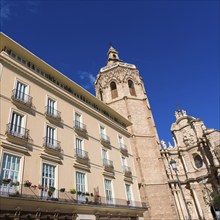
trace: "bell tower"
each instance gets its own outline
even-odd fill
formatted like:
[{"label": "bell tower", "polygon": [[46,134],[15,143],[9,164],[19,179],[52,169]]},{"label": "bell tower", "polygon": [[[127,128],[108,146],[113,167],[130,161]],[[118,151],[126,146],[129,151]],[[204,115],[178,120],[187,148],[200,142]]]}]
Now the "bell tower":
[{"label": "bell tower", "polygon": [[148,210],[145,214],[145,219],[158,220],[172,220],[177,219],[174,203],[171,192],[169,188],[166,173],[160,154],[160,146],[157,132],[151,110],[142,79],[135,65],[126,63],[119,59],[118,53],[111,45],[107,54],[108,57],[106,66],[100,69],[96,79],[95,86],[96,94],[97,98],[101,100],[119,113],[130,120],[132,124],[128,129],[132,136],[130,140],[131,148],[135,158],[135,165],[138,178],[140,193],[142,201],[146,203],[148,207]]}]

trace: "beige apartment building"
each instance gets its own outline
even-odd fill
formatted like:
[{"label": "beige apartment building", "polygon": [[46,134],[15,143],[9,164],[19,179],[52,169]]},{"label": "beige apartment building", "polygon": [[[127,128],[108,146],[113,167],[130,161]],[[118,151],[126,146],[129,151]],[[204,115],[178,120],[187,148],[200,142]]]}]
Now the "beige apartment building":
[{"label": "beige apartment building", "polygon": [[132,145],[130,128],[132,123],[126,116],[121,115],[103,102],[92,95],[58,71],[4,34],[0,33],[0,151],[0,219],[135,219],[140,218],[147,209],[140,196],[139,192],[138,177],[135,167],[136,160]]}]

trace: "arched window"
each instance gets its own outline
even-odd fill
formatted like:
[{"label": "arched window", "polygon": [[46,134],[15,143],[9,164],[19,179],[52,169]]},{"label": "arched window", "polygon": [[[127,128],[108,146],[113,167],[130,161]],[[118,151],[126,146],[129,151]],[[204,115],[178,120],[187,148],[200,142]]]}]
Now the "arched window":
[{"label": "arched window", "polygon": [[103,101],[103,92],[100,88],[99,92],[101,101]]},{"label": "arched window", "polygon": [[130,93],[130,95],[135,96],[136,96],[136,94],[133,81],[132,80],[128,80],[128,85]]},{"label": "arched window", "polygon": [[110,84],[112,99],[113,99],[117,97],[118,97],[117,87],[115,82],[111,82]]},{"label": "arched window", "polygon": [[194,156],[194,161],[196,168],[201,168],[203,166],[203,162],[201,156],[197,154],[197,155]]}]

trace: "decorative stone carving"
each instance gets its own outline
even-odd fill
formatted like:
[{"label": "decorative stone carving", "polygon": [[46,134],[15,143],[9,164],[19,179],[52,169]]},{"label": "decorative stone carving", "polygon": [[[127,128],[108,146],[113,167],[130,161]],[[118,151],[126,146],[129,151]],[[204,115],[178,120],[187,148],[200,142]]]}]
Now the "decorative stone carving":
[{"label": "decorative stone carving", "polygon": [[161,140],[161,143],[162,149],[167,149],[167,146],[164,140]]},{"label": "decorative stone carving", "polygon": [[175,112],[175,116],[177,120],[178,119],[184,116],[186,116],[186,111],[184,110],[179,110]]},{"label": "decorative stone carving", "polygon": [[183,137],[183,141],[186,146],[192,146],[196,144],[197,140],[197,139],[194,132],[191,128],[187,127],[187,128],[182,129]]}]

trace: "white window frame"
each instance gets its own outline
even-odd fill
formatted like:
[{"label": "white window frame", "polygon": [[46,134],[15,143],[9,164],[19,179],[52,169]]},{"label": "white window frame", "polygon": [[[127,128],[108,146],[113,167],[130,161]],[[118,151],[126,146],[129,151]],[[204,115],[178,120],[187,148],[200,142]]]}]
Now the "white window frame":
[{"label": "white window frame", "polygon": [[[108,160],[109,158],[108,154],[108,150],[106,148],[102,148],[102,158],[103,160],[106,159]],[[104,153],[105,151],[105,155]],[[105,158],[105,156],[106,156],[106,157]]]},{"label": "white window frame", "polygon": [[[23,154],[8,150],[9,149],[3,149],[1,153],[0,168],[1,173],[0,174],[2,175],[3,158],[5,154],[8,154],[16,157],[20,157],[20,161],[18,174],[17,181],[21,184],[22,184],[21,182],[23,174],[24,155]],[[0,188],[0,192],[4,194],[9,194],[9,193],[13,194],[13,193],[15,194],[18,190],[19,192],[20,186],[21,185],[17,186],[12,186],[9,184],[6,186],[1,185]]]},{"label": "white window frame", "polygon": [[[102,125],[99,126],[100,134],[101,135],[103,135],[101,134],[106,135],[106,128]],[[102,133],[102,131],[103,131],[103,132]]]},{"label": "white window frame", "polygon": [[[75,139],[75,145],[76,153],[77,155],[81,155],[82,156],[83,155],[84,147],[84,143],[83,139],[82,139],[77,136]],[[77,143],[77,138],[80,142],[81,143],[80,148],[78,148]]]},{"label": "white window frame", "polygon": [[[105,195],[106,203],[112,205],[115,203],[114,198],[113,182],[113,180],[108,178],[104,178],[104,189]],[[106,193],[107,192],[106,185],[106,181],[110,181],[111,187],[111,200],[107,200],[108,197]]]},{"label": "white window frame", "polygon": [[[76,193],[78,189],[77,188],[77,173],[83,174],[84,176],[84,193],[88,192],[87,176],[87,173],[83,171],[77,169],[75,172],[75,179]],[[81,195],[78,195],[76,194],[77,201],[78,200],[82,202],[85,202],[86,201],[86,197],[88,196],[84,195],[84,197],[81,193]]]},{"label": "white window frame", "polygon": [[54,102],[53,109],[52,107],[53,111],[50,110],[48,113],[53,116],[57,116],[57,110],[58,112],[57,107],[58,105],[57,100],[52,97],[48,95],[46,97],[46,105],[44,106],[47,106],[47,110],[48,112],[49,105],[48,104],[49,100],[53,101]]},{"label": "white window frame", "polygon": [[[25,86],[25,90],[24,94],[27,95],[29,95],[30,88],[28,87],[30,87],[29,84],[20,79],[16,78],[15,77],[14,88],[15,89],[17,90],[17,84],[20,83],[24,85]],[[22,99],[20,100],[27,101],[24,99],[25,100]]]},{"label": "white window frame", "polygon": [[119,145],[122,144],[124,144],[124,140],[123,136],[119,135],[118,136],[118,141]]},{"label": "white window frame", "polygon": [[[20,111],[16,109],[11,108],[10,111],[9,117],[8,120],[8,124],[12,124],[13,123],[12,121],[13,117],[13,113],[15,113],[22,116],[21,123],[21,128],[27,129],[26,128],[27,115]],[[21,132],[19,133],[17,134],[24,134]],[[23,131],[25,131],[24,129]],[[11,131],[11,128],[10,129]]]},{"label": "white window frame", "polygon": [[[57,141],[58,141],[57,132],[57,128],[54,126],[48,123],[45,123],[45,133],[44,131],[45,135],[45,138],[47,139],[47,127],[49,127],[53,129],[54,129],[54,135],[53,133],[54,138],[53,136],[53,142],[54,140]],[[54,141],[53,144],[51,145],[55,146],[54,143]],[[46,140],[44,140],[46,141],[48,141]]]},{"label": "white window frame", "polygon": [[[59,176],[58,169],[58,164],[52,162],[47,160],[41,160],[40,175],[40,184],[42,187],[43,173],[43,164],[46,164],[50,166],[54,166],[55,167],[54,174],[54,186],[56,189],[52,196],[50,197],[55,198],[57,198],[58,194],[58,174]],[[39,190],[39,195],[41,196],[45,199],[49,198],[48,197],[48,193],[47,193],[49,189],[49,186],[46,187],[48,187],[47,191],[42,191],[45,189]]]},{"label": "white window frame", "polygon": [[[130,202],[126,204],[129,206],[130,205],[131,206],[135,205],[134,204],[133,198],[132,185],[127,183],[125,183],[125,193],[127,200],[128,201]],[[129,186],[130,195],[128,195],[127,186]]]},{"label": "white window frame", "polygon": [[127,160],[125,156],[121,156],[121,163],[124,170],[124,166],[127,166]]}]

